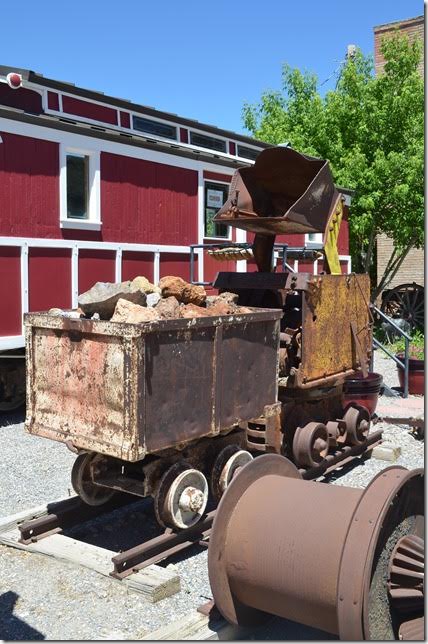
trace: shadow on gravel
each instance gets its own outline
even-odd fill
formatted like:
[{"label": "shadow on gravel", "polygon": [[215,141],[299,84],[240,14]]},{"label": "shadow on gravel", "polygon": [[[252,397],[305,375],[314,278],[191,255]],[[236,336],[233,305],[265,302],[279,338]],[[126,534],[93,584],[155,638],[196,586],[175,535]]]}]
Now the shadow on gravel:
[{"label": "shadow on gravel", "polygon": [[276,617],[265,624],[253,630],[248,639],[260,641],[266,640],[287,641],[309,641],[316,640],[320,641],[325,640],[338,640],[339,638],[332,634],[291,621]]},{"label": "shadow on gravel", "polygon": [[103,515],[72,528],[64,530],[64,534],[83,542],[117,552],[129,549],[147,540],[163,534],[164,530],[157,523],[154,515],[153,502],[151,498],[146,498]]},{"label": "shadow on gravel", "polygon": [[[64,534],[80,541],[117,552],[127,550],[148,540],[163,534],[165,530],[156,521],[153,505],[153,499],[145,498],[96,518],[90,520],[80,525],[63,531]],[[169,557],[167,561],[159,563],[165,566],[169,563],[176,563],[203,550],[201,546],[195,545],[173,556]],[[214,509],[210,506],[207,511]]]},{"label": "shadow on gravel", "polygon": [[324,483],[329,483],[333,481],[339,480],[343,476],[344,476],[356,468],[362,466],[364,466],[366,461],[370,459],[371,451],[369,451],[356,458],[340,467],[329,473],[324,476],[320,481]]},{"label": "shadow on gravel", "polygon": [[24,406],[14,411],[6,412],[0,411],[0,428],[6,426],[19,424],[24,422],[25,418],[25,406]]},{"label": "shadow on gravel", "polygon": [[17,640],[21,641],[30,640],[44,640],[45,636],[40,632],[30,626],[24,621],[13,614],[14,608],[19,596],[14,591],[9,591],[0,595],[0,638],[6,641],[10,641]]}]

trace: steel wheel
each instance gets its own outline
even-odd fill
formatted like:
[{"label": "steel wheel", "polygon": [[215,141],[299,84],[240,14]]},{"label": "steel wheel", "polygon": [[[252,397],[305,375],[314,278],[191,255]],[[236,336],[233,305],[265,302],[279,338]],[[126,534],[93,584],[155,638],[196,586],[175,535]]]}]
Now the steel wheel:
[{"label": "steel wheel", "polygon": [[419,329],[423,330],[424,326],[424,288],[416,283],[404,284],[390,290],[382,302],[381,309],[385,314],[394,319],[400,318],[405,320],[411,325],[412,329]]},{"label": "steel wheel", "polygon": [[217,457],[212,470],[211,479],[211,490],[216,501],[219,501],[221,497],[231,482],[237,470],[253,460],[253,456],[247,451],[242,449],[237,445],[229,445],[220,452]]},{"label": "steel wheel", "polygon": [[321,463],[328,454],[329,442],[329,437],[327,428],[323,423],[311,422],[303,427],[298,427],[293,438],[293,455],[296,463],[302,467],[313,467]]},{"label": "steel wheel", "polygon": [[157,520],[162,526],[177,529],[184,529],[196,524],[203,516],[208,500],[208,483],[204,474],[187,463],[183,462],[171,466],[165,473],[161,479],[154,500],[154,507]]},{"label": "steel wheel", "polygon": [[346,422],[346,443],[350,445],[357,445],[362,443],[366,440],[370,426],[370,414],[366,408],[362,406],[353,404],[347,407],[343,420]]},{"label": "steel wheel", "polygon": [[97,506],[102,505],[111,499],[115,495],[115,490],[97,485],[93,481],[91,475],[91,465],[100,456],[96,454],[80,454],[76,459],[73,466],[71,474],[71,479],[72,487],[84,503],[91,506]]}]

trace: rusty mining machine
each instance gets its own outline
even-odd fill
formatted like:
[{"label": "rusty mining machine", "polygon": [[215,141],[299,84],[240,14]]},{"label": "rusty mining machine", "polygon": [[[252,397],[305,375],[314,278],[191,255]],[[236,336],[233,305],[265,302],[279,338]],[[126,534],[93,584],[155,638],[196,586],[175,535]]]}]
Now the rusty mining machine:
[{"label": "rusty mining machine", "polygon": [[[219,272],[214,285],[220,291],[232,291],[250,312],[189,320],[179,319],[133,324],[35,313],[26,315],[27,403],[26,431],[64,443],[78,455],[72,474],[73,487],[87,505],[102,505],[119,491],[143,497],[153,495],[156,515],[161,524],[177,530],[195,525],[204,515],[210,489],[217,502],[233,478],[234,472],[260,454],[273,453],[290,458],[308,479],[365,450],[374,439],[369,433],[370,417],[365,408],[353,405],[343,408],[342,395],[343,380],[358,369],[367,372],[372,347],[368,275],[341,274],[336,242],[343,212],[343,197],[335,187],[327,161],[305,156],[291,149],[278,147],[262,151],[253,166],[236,170],[227,201],[216,215],[216,221],[255,233],[253,251],[259,272],[237,273]],[[274,272],[272,259],[275,234],[319,232],[324,234],[325,274]]]}]

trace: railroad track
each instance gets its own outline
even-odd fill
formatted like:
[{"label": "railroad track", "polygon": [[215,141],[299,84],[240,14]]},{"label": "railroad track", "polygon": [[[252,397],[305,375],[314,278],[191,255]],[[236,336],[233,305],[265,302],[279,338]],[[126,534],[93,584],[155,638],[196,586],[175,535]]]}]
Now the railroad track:
[{"label": "railroad track", "polygon": [[[112,567],[109,574],[117,579],[124,579],[144,569],[195,545],[207,547],[215,514],[214,510],[204,516],[200,522],[190,528],[177,532],[168,529],[162,534],[122,552],[112,553],[111,562]],[[18,525],[20,535],[19,543],[25,546],[75,527],[85,522],[108,513],[116,509],[136,502],[139,498],[129,495],[121,495],[116,499],[111,501],[102,506],[92,507],[84,504],[77,496],[48,506],[46,515],[37,518],[24,521]],[[321,464],[310,469],[301,469],[302,477],[307,480],[317,479],[333,471],[372,449],[381,442],[382,431],[378,430],[370,434],[364,443],[354,446],[347,446],[327,456]]]}]

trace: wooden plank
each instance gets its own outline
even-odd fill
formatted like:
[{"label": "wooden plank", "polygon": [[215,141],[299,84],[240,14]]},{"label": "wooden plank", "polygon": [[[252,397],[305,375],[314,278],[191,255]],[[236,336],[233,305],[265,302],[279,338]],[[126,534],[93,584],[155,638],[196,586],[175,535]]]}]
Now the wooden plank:
[{"label": "wooden plank", "polygon": [[243,639],[249,634],[249,629],[241,628],[230,624],[220,617],[210,618],[194,610],[189,614],[146,635],[140,638],[144,640],[154,641],[161,640],[232,640]]},{"label": "wooden plank", "polygon": [[43,504],[30,509],[21,511],[15,514],[3,517],[0,517],[0,533],[9,531],[17,525],[26,521],[48,515],[48,505],[51,507],[58,503],[62,503],[76,497],[73,494],[72,496],[59,499],[49,503],[50,504]]},{"label": "wooden plank", "polygon": [[[112,579],[110,572],[112,568],[112,556],[116,554],[112,551],[59,534],[55,534],[37,542],[26,545],[19,543],[20,532],[16,526],[10,530],[0,533],[0,543],[26,551],[45,555],[72,563],[84,566]],[[156,565],[152,565],[122,581],[127,586],[129,591],[137,592],[143,595],[149,602],[154,603],[174,594],[180,591],[180,579],[177,573],[171,568],[163,568]]]}]

